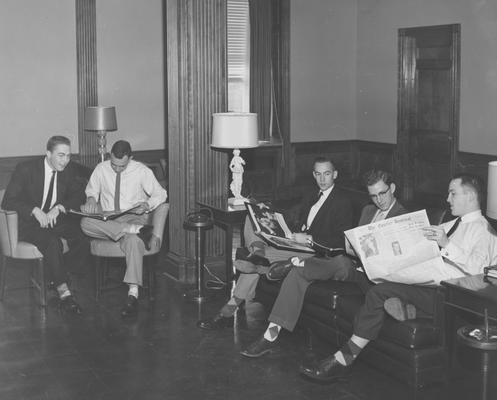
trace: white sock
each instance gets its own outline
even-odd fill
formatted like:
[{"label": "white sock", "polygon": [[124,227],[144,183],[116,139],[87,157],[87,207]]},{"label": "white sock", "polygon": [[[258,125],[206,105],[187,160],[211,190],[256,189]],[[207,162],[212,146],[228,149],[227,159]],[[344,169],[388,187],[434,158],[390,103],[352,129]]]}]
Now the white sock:
[{"label": "white sock", "polygon": [[138,298],[138,294],[139,290],[138,289],[138,285],[136,284],[129,284],[129,288],[128,295],[133,297]]},{"label": "white sock", "polygon": [[281,329],[281,326],[278,325],[272,322],[270,322],[268,327],[264,334],[264,338],[269,341],[272,342],[276,340],[278,336]]}]

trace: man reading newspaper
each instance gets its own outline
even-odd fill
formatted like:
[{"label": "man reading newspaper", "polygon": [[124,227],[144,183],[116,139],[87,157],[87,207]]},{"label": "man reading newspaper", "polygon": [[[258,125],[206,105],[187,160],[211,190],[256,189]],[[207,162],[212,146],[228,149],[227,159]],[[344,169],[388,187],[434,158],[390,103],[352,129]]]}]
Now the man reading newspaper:
[{"label": "man reading newspaper", "polygon": [[[298,225],[301,231],[292,234],[292,239],[302,245],[310,245],[310,243],[318,243],[327,248],[344,248],[344,231],[352,227],[353,214],[350,202],[343,190],[335,185],[338,172],[332,160],[320,157],[315,159],[313,167],[313,176],[320,190],[309,194],[304,200],[301,205],[300,221]],[[233,316],[238,306],[243,302],[248,303],[254,297],[259,275],[268,272],[270,263],[281,260],[287,260],[297,254],[304,258],[312,256],[312,253],[304,253],[279,249],[268,245],[254,230],[251,223],[247,217],[244,228],[244,238],[247,245],[246,255],[235,260],[234,265],[241,272],[231,298],[215,316],[198,322],[198,328],[214,330],[233,325]]]},{"label": "man reading newspaper", "polygon": [[[468,174],[461,174],[454,177],[449,184],[447,201],[450,205],[452,215],[458,218],[441,225],[427,227],[422,231],[425,237],[436,242],[440,248],[440,253],[443,258],[445,267],[444,272],[438,279],[448,279],[481,273],[484,267],[496,261],[496,238],[494,232],[480,211],[481,184],[477,178]],[[376,339],[381,328],[387,312],[396,319],[401,321],[410,318],[414,318],[416,313],[431,316],[434,312],[435,287],[413,285],[391,282],[386,282],[370,286],[365,295],[365,302],[356,315],[352,335],[348,342],[337,352],[323,359],[304,362],[299,369],[302,374],[316,381],[327,382],[335,380],[348,374],[354,361],[369,341]]]},{"label": "man reading newspaper", "polygon": [[[354,259],[345,255],[338,255],[331,257],[315,257],[303,259],[299,256],[292,259],[294,266],[283,281],[280,290],[269,317],[269,325],[263,336],[243,350],[241,354],[247,357],[259,357],[271,351],[282,328],[293,331],[301,312],[305,294],[309,285],[315,280],[326,280],[330,279],[355,281],[362,287],[368,288],[370,284],[365,275],[356,269],[356,263]],[[381,170],[371,170],[364,175],[364,182],[373,203],[365,206],[361,214],[359,225],[363,225],[400,215],[406,212],[404,208],[396,199],[394,194],[396,187],[391,174]]]}]

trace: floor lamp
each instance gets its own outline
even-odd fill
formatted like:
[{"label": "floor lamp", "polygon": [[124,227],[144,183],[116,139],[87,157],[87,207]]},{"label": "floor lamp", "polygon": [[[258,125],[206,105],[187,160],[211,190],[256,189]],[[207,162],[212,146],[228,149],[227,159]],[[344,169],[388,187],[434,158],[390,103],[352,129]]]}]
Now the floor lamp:
[{"label": "floor lamp", "polygon": [[114,106],[92,106],[86,108],[85,112],[84,129],[88,131],[96,131],[98,138],[98,149],[100,156],[100,161],[103,162],[107,151],[106,148],[106,135],[108,131],[113,131],[117,130],[116,110]]},{"label": "floor lamp", "polygon": [[240,149],[258,147],[258,121],[256,113],[239,113],[230,112],[226,113],[213,113],[212,138],[211,146],[215,148],[233,149],[233,156],[229,166],[232,173],[232,181],[230,185],[230,189],[234,196],[228,199],[228,204],[235,205],[242,205],[248,200],[241,195],[245,162],[240,155]]}]

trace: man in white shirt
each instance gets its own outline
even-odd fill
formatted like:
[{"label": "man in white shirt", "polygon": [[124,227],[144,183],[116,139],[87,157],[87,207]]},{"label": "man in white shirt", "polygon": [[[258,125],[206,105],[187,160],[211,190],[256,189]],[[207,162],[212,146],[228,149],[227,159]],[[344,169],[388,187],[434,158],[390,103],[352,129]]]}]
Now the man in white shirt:
[{"label": "man in white shirt", "polygon": [[[452,179],[449,186],[447,201],[450,205],[452,214],[458,218],[442,225],[429,227],[423,230],[425,237],[436,242],[440,247],[440,252],[445,261],[443,269],[432,271],[434,284],[438,284],[442,280],[483,273],[483,267],[495,263],[497,254],[495,250],[496,238],[495,233],[480,211],[481,185],[476,177],[468,174],[460,174]],[[402,284],[393,282],[385,282],[373,286],[366,292],[364,305],[359,309],[354,322],[353,334],[349,340],[339,351],[321,360],[303,363],[299,369],[302,374],[316,381],[329,382],[340,378],[349,373],[354,361],[365,346],[372,340],[376,339],[385,319],[386,312],[399,321],[415,317],[415,310],[426,316],[433,315],[435,304],[435,287]]]},{"label": "man in white shirt", "polygon": [[91,218],[82,218],[81,226],[84,233],[91,237],[119,241],[126,258],[126,272],[123,281],[129,285],[127,301],[121,312],[121,317],[129,317],[137,314],[138,308],[138,287],[142,285],[143,253],[153,245],[158,245],[159,239],[152,235],[152,226],[147,225],[149,212],[167,200],[167,192],[158,182],[151,170],[143,164],[132,159],[132,151],[129,142],[122,140],[115,142],[111,150],[110,159],[97,165],[91,176],[85,191],[87,199],[85,204],[81,208],[83,212],[92,213],[107,211],[125,210],[135,207],[132,211],[113,220],[103,221]]}]

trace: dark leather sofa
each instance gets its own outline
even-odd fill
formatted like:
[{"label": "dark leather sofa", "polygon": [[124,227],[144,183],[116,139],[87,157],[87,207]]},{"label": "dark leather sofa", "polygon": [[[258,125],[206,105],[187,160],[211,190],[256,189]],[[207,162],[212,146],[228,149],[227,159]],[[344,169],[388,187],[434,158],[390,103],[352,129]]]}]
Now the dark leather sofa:
[{"label": "dark leather sofa", "polygon": [[[436,312],[433,319],[420,318],[404,322],[400,322],[388,317],[377,340],[370,343],[360,355],[359,359],[404,382],[414,389],[415,394],[419,388],[432,383],[446,381],[446,353],[444,339],[443,292],[441,288],[437,293]],[[329,280],[330,281],[318,281],[311,284],[306,294],[302,313],[298,325],[311,335],[340,348],[351,336],[354,317],[365,297],[354,283]],[[256,291],[256,300],[264,305],[266,310],[270,310],[279,291],[280,282],[270,282],[263,277],[259,281]],[[362,208],[369,200],[366,193],[350,190],[351,200],[358,220]],[[444,215],[444,210],[427,210],[431,223],[436,224],[440,223]]]}]

